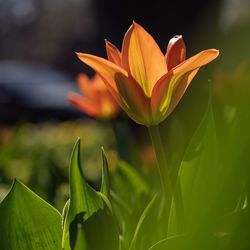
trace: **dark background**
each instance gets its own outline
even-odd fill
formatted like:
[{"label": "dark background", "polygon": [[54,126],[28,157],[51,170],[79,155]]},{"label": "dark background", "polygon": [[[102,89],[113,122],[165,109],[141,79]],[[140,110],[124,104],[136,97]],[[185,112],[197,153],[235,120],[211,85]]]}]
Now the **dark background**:
[{"label": "dark background", "polygon": [[128,1],[66,0],[0,0],[0,123],[14,123],[22,121],[42,121],[53,118],[64,120],[78,117],[82,115],[69,105],[66,99],[67,93],[77,89],[75,82],[76,75],[81,72],[94,73],[77,59],[74,52],[78,51],[105,56],[104,38],[110,40],[120,48],[124,34],[134,20],[143,26],[156,39],[164,53],[169,39],[176,34],[182,34],[187,44],[188,50],[188,55],[211,46],[210,41],[213,40],[213,47],[217,46],[219,39],[214,39],[219,32],[219,17],[224,7],[221,1],[201,1],[197,0],[181,1]]},{"label": "dark background", "polygon": [[221,53],[215,64],[231,73],[240,63],[249,61],[250,51],[250,19],[249,14],[250,4],[248,0],[212,0],[202,1],[198,0],[180,1],[155,1],[73,0],[0,0],[0,124],[13,124],[30,121],[35,122],[45,121],[52,118],[62,120],[72,119],[84,116],[70,106],[67,100],[67,94],[71,91],[78,91],[75,80],[78,73],[83,72],[92,75],[93,71],[78,60],[74,52],[78,51],[88,53],[105,56],[104,38],[106,38],[120,48],[125,33],[134,20],[140,24],[153,36],[164,52],[170,38],[177,34],[182,34],[187,46],[187,56],[190,56],[202,50],[209,48],[215,48],[220,49]]}]

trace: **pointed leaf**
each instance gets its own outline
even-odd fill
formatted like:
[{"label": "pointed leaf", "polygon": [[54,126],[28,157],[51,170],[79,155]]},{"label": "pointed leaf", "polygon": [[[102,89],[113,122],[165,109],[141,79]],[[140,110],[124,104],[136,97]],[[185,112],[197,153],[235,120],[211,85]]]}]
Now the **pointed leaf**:
[{"label": "pointed leaf", "polygon": [[104,149],[102,147],[102,176],[101,193],[103,194],[107,197],[109,198],[110,196],[110,185],[109,174],[108,163]]},{"label": "pointed leaf", "polygon": [[[73,152],[71,157],[70,170],[70,199],[69,206],[64,225],[63,240],[63,249],[67,250],[71,248],[75,243],[76,237],[76,228],[71,232],[70,227],[74,221],[77,227],[78,222],[85,221],[101,208],[103,208],[103,202],[100,196],[86,183],[82,173],[80,162],[80,140],[79,138],[74,147]],[[76,219],[80,220],[76,222]],[[82,218],[78,218],[79,216]],[[75,233],[72,232],[75,231]]]},{"label": "pointed leaf", "polygon": [[[119,241],[119,235],[112,215],[110,203],[106,195],[97,192],[88,185],[85,180],[82,173],[80,163],[80,140],[78,140],[73,150],[70,167],[70,202],[64,225],[63,244],[63,249],[67,250],[83,248],[83,250],[87,249],[96,250],[100,249],[107,250],[116,250],[118,247]],[[103,158],[106,166],[104,171],[106,176],[104,177],[105,181],[103,181],[103,190],[109,191],[107,173],[107,162],[105,162],[105,158]]]},{"label": "pointed leaf", "polygon": [[40,249],[53,250],[61,248],[61,238],[62,234],[61,225],[61,216],[59,212],[35,194],[23,184],[15,180],[10,191],[0,205],[0,250],[7,250],[13,249],[24,250],[38,250]]},{"label": "pointed leaf", "polygon": [[[144,244],[144,240],[140,239],[140,237],[140,236],[144,236],[144,239],[148,238],[147,237],[147,233],[149,233],[147,230],[145,231],[143,226],[148,217],[151,218],[153,217],[150,217],[150,212],[151,212],[154,205],[155,205],[156,199],[156,194],[149,203],[143,212],[140,218],[135,231],[134,236],[131,242],[129,250],[145,249],[145,245],[138,247],[138,244],[139,246],[142,241]],[[140,243],[138,241],[139,238],[140,240]]]}]

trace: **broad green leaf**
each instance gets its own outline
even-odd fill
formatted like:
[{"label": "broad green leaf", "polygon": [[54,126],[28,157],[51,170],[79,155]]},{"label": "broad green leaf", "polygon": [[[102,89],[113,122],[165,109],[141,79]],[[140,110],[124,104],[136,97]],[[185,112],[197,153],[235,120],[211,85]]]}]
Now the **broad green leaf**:
[{"label": "broad green leaf", "polygon": [[0,250],[10,250],[14,249],[23,250],[50,250],[61,249],[61,244],[62,233],[61,224],[61,216],[58,211],[35,194],[23,184],[16,180],[15,180],[10,191],[0,205]]},{"label": "broad green leaf", "polygon": [[[87,184],[82,173],[80,163],[80,140],[78,140],[73,150],[70,167],[70,198],[69,205],[65,205],[66,218],[64,224],[63,245],[63,249],[68,250],[74,249],[89,250],[97,250],[101,249],[106,250],[114,250],[118,249],[119,241],[119,235],[111,210],[111,206],[107,196],[102,193],[97,192]],[[109,191],[108,170],[107,162],[105,157],[103,154],[103,176],[103,192],[108,195]]]},{"label": "broad green leaf", "polygon": [[[213,114],[211,103],[209,102],[207,111],[200,125],[194,135],[187,150],[186,154],[196,151],[196,155],[191,161],[182,161],[180,172],[180,177],[185,210],[186,220],[187,227],[198,227],[204,227],[204,229],[208,230],[208,225],[203,224],[206,222],[212,221],[216,213],[215,206],[216,199],[218,198],[218,189],[222,180],[220,176],[220,169],[221,165],[219,160],[219,150]],[[196,140],[200,140],[199,144]]]}]

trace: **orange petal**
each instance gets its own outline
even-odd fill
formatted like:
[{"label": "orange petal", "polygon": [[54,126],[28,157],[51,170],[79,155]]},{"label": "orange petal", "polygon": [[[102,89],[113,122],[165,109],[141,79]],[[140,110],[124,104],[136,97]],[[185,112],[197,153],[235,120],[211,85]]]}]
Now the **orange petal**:
[{"label": "orange petal", "polygon": [[149,97],[153,88],[154,84],[167,72],[167,68],[165,58],[157,44],[150,34],[143,29],[140,25],[134,22],[127,32],[124,38],[122,50],[122,63],[124,68],[128,69],[129,66],[129,72],[141,86],[147,96]]},{"label": "orange petal", "polygon": [[108,60],[121,67],[121,54],[119,50],[118,50],[116,46],[109,42],[110,41],[105,40],[106,46],[106,50],[108,58]]},{"label": "orange petal", "polygon": [[207,49],[193,56],[185,61],[184,62],[173,69],[174,74],[179,74],[179,73],[183,74],[191,70],[198,68],[207,64],[217,58],[219,54],[219,51],[215,49]]},{"label": "orange petal", "polygon": [[[151,107],[154,118],[156,115],[157,117],[159,112],[162,113],[161,110],[161,108],[165,102],[165,106],[168,106],[170,102],[169,98],[171,97],[169,91],[169,87],[172,77],[173,73],[171,72],[169,72],[166,74],[160,79],[159,80],[155,86],[152,92],[151,103]],[[158,120],[158,118],[155,119]]]},{"label": "orange petal", "polygon": [[91,67],[102,76],[103,80],[104,79],[106,80],[104,81],[112,87],[114,91],[117,91],[116,86],[114,81],[114,77],[117,72],[119,72],[125,75],[127,75],[127,72],[123,69],[111,62],[103,58],[98,57],[93,55],[80,53],[77,53],[77,55],[81,61],[82,61]]},{"label": "orange petal", "polygon": [[92,97],[93,99],[94,90],[93,92],[93,87],[94,87],[92,83],[90,78],[85,74],[82,74],[82,73],[77,76],[77,80],[76,80],[79,87],[81,91],[86,97],[91,99]]},{"label": "orange petal", "polygon": [[115,116],[119,111],[119,105],[110,94],[108,91],[106,92],[102,92],[101,100],[100,104],[100,108],[103,118],[111,118]]},{"label": "orange petal", "polygon": [[146,125],[150,123],[151,119],[151,116],[149,108],[150,108],[150,100],[144,93],[144,92],[138,83],[131,76],[127,77],[120,73],[116,73],[115,79],[120,96],[121,102],[121,104],[123,108],[133,120],[135,120],[137,123]]},{"label": "orange petal", "polygon": [[94,117],[98,117],[100,113],[100,110],[91,102],[87,99],[75,93],[71,93],[68,95],[68,99],[70,103],[71,103],[77,108],[88,115]]},{"label": "orange petal", "polygon": [[201,52],[196,55],[185,61],[181,64],[173,69],[160,79],[155,86],[152,93],[151,106],[153,114],[156,114],[158,120],[161,115],[164,120],[166,116],[170,114],[181,98],[185,92],[186,88],[187,88],[191,81],[198,71],[200,67],[212,61],[219,55],[219,51],[214,49],[210,49]]},{"label": "orange petal", "polygon": [[177,84],[176,82],[175,88],[172,95],[171,101],[169,107],[165,116],[166,118],[172,112],[179,102],[183,96],[185,92],[192,80],[195,76],[199,70],[199,68],[196,69],[192,71],[190,71],[179,78]]},{"label": "orange petal", "polygon": [[166,56],[165,54],[167,65],[168,71],[169,71],[173,68],[178,65],[185,60],[186,56],[186,47],[181,35],[175,35],[169,42],[167,47]]},{"label": "orange petal", "polygon": [[92,86],[93,84],[93,89],[96,91],[102,91],[100,92],[107,91],[107,89],[106,85],[103,80],[97,72],[91,80]]},{"label": "orange petal", "polygon": [[[164,120],[174,109],[179,102],[194,77],[197,73],[199,69],[199,68],[196,69],[188,72],[178,78],[170,74],[168,74],[160,80],[161,84],[158,85],[158,89],[156,89],[154,89],[154,94],[151,100],[151,106],[154,119],[158,123]],[[156,91],[157,90],[158,94],[158,96],[157,97]]]}]

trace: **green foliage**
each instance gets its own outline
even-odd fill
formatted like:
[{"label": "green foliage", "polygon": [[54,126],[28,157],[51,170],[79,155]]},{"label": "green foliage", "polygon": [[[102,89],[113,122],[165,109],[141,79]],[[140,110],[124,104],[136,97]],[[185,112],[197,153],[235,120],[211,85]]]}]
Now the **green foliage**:
[{"label": "green foliage", "polygon": [[148,231],[146,227],[145,229],[145,222],[148,218],[152,219],[154,218],[150,217],[150,213],[152,210],[152,209],[156,202],[156,196],[154,196],[150,202],[146,207],[141,216],[139,220],[134,233],[133,238],[130,244],[129,250],[144,249],[146,249],[148,241],[147,242],[148,233],[147,235]]},{"label": "green foliage", "polygon": [[[73,150],[70,166],[70,199],[68,207],[65,208],[66,212],[65,220],[63,224],[64,225],[62,246],[64,250],[77,249],[81,246],[85,249],[101,249],[99,248],[110,250],[118,248],[118,243],[119,235],[113,218],[108,199],[104,193],[108,194],[108,190],[109,182],[107,174],[107,161],[103,152],[103,174],[102,191],[105,192],[101,195],[97,193],[94,189],[87,184],[83,176],[80,163],[80,140],[78,140]],[[108,224],[109,226],[109,230],[105,229]],[[96,237],[97,234],[98,240]]]},{"label": "green foliage", "polygon": [[[215,214],[210,214],[216,211],[214,202],[220,193],[218,191],[220,185],[222,180],[218,174],[222,163],[219,160],[219,152],[215,126],[214,121],[212,108],[210,103],[203,119],[197,129],[186,151],[186,155],[196,152],[192,160],[188,161],[183,161],[181,164],[180,173],[181,185],[185,207],[186,219],[186,226],[190,228],[198,227],[199,228],[206,219],[209,224],[211,216],[215,216]],[[185,156],[183,157],[187,158],[189,157]]]},{"label": "green foliage", "polygon": [[[207,109],[200,123],[189,142],[185,148],[185,153],[179,155],[180,163],[174,162],[170,169],[176,167],[177,175],[177,180],[175,184],[175,195],[171,206],[170,221],[168,220],[166,210],[166,202],[160,190],[156,170],[143,170],[130,165],[123,161],[118,161],[115,169],[111,169],[105,153],[102,148],[102,175],[100,183],[95,183],[92,187],[87,181],[82,170],[80,156],[80,139],[75,143],[71,158],[69,172],[69,198],[64,207],[62,216],[52,207],[19,182],[15,181],[10,192],[0,205],[0,249],[49,249],[82,250],[191,250],[238,250],[249,249],[248,236],[249,231],[245,228],[250,222],[250,215],[248,207],[249,192],[248,187],[248,171],[245,179],[243,178],[244,160],[239,160],[248,144],[247,140],[243,140],[240,148],[234,149],[233,143],[239,142],[237,137],[240,133],[236,130],[227,145],[219,135],[212,103],[209,102]],[[243,130],[246,119],[239,119],[236,124]],[[233,179],[234,187],[230,188]],[[224,153],[230,151],[230,155]]]},{"label": "green foliage", "polygon": [[68,197],[68,168],[69,156],[72,150],[72,146],[75,142],[76,138],[84,135],[84,140],[81,145],[84,155],[84,160],[83,171],[87,179],[93,183],[97,183],[101,175],[101,159],[95,150],[104,145],[110,162],[111,167],[115,164],[116,152],[114,151],[115,143],[114,137],[110,128],[104,124],[100,124],[94,121],[88,120],[84,121],[64,122],[49,122],[36,124],[26,123],[13,126],[4,126],[0,125],[0,202],[7,192],[14,178],[16,178],[28,186],[41,197],[46,200],[61,211]]},{"label": "green foliage", "polygon": [[50,250],[60,249],[62,233],[61,224],[61,216],[58,211],[36,195],[21,183],[15,180],[10,191],[0,205],[0,250],[6,250],[15,249],[26,250],[28,249],[33,250],[46,249]]}]

